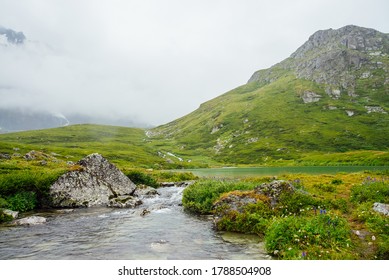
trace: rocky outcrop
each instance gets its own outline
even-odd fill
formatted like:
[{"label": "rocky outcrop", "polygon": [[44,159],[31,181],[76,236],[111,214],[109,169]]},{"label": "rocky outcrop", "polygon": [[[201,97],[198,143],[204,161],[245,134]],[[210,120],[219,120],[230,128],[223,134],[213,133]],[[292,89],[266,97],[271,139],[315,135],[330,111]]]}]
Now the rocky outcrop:
[{"label": "rocky outcrop", "polygon": [[260,200],[264,200],[262,199],[264,198],[256,195],[252,192],[246,191],[247,192],[241,191],[234,191],[229,193],[228,193],[220,198],[213,206],[213,208],[218,210],[222,210],[222,212],[229,211],[235,211],[242,212],[243,209],[249,204],[254,204]]},{"label": "rocky outcrop", "polygon": [[14,225],[36,225],[46,223],[46,218],[39,216],[32,216],[28,217],[16,220],[13,222],[11,223]]},{"label": "rocky outcrop", "polygon": [[373,210],[379,213],[389,216],[389,204],[385,204],[376,202],[373,206]]},{"label": "rocky outcrop", "polygon": [[[351,96],[355,96],[355,90],[356,80],[360,78],[365,79],[370,76],[370,69],[386,68],[385,64],[380,61],[379,58],[389,55],[389,35],[372,29],[360,27],[352,25],[348,25],[338,29],[321,30],[316,32],[300,47],[288,58],[268,69],[260,70],[254,73],[248,82],[270,83],[284,76],[285,72],[292,70],[297,78],[306,79],[313,81],[320,84],[325,84],[330,86],[328,90],[332,92],[331,87],[335,87],[339,94],[344,91]],[[362,75],[359,72],[363,67],[365,70]],[[334,99],[339,97],[335,94]]]},{"label": "rocky outcrop", "polygon": [[158,195],[159,195],[158,191],[154,188],[144,185],[141,184],[137,186],[135,191],[133,195],[136,197],[143,198],[148,197],[152,197]]},{"label": "rocky outcrop", "polygon": [[121,208],[134,208],[142,204],[142,201],[139,199],[135,197],[128,195],[123,195],[121,196],[115,197],[110,199],[108,205],[106,205],[110,207]]},{"label": "rocky outcrop", "polygon": [[279,200],[281,195],[286,192],[291,193],[295,191],[294,186],[289,182],[280,180],[276,180],[269,183],[264,183],[257,187],[252,191],[234,191],[224,195],[213,205],[214,215],[214,223],[217,229],[223,228],[222,224],[224,219],[233,220],[239,215],[247,211],[250,207],[250,206],[258,203],[262,203],[264,208],[268,209],[267,212],[272,212]]},{"label": "rocky outcrop", "polygon": [[13,218],[11,219],[16,219],[18,217],[19,213],[18,211],[13,211],[8,209],[4,209],[0,211],[4,212],[2,213],[9,216]]},{"label": "rocky outcrop", "polygon": [[0,153],[0,159],[7,159],[5,160],[11,159],[11,156],[7,153]]},{"label": "rocky outcrop", "polygon": [[282,180],[276,180],[269,183],[264,183],[258,186],[254,189],[254,192],[258,194],[264,195],[269,198],[272,206],[275,206],[278,202],[282,193],[288,192],[291,193],[295,192],[295,189],[293,185],[289,182]]},{"label": "rocky outcrop", "polygon": [[100,206],[123,207],[134,207],[140,203],[132,197],[136,189],[136,185],[118,169],[99,154],[91,154],[78,162],[72,169],[77,169],[61,176],[50,188],[51,206],[56,207],[83,207]]},{"label": "rocky outcrop", "polygon": [[178,182],[163,182],[159,185],[162,187],[183,187],[183,188],[188,186],[194,183],[196,181],[180,181]]},{"label": "rocky outcrop", "polygon": [[373,29],[360,27],[353,25],[348,25],[341,28],[334,30],[335,29],[320,30],[311,35],[307,42],[298,49],[290,56],[294,58],[301,58],[308,55],[312,51],[319,49],[330,50],[337,49],[340,45],[346,49],[366,52],[367,51],[372,52],[381,51],[385,43],[383,39],[386,35]]},{"label": "rocky outcrop", "polygon": [[11,221],[17,218],[19,213],[20,212],[10,210],[8,209],[1,209],[0,207],[0,224],[3,223]]},{"label": "rocky outcrop", "polygon": [[9,44],[23,44],[26,39],[25,34],[24,36],[23,32],[17,32],[11,29],[7,29],[3,27],[0,26],[0,36],[5,36],[6,39]]},{"label": "rocky outcrop", "polygon": [[320,100],[321,96],[321,95],[315,93],[310,91],[306,91],[302,94],[301,98],[302,97],[304,103],[308,103],[317,102]]},{"label": "rocky outcrop", "polygon": [[278,202],[281,195],[286,192],[290,193],[295,192],[294,186],[289,182],[281,180],[276,180],[269,183],[264,183],[258,186],[252,191],[235,191],[228,193],[223,196],[214,204],[213,209],[221,209],[231,211],[236,211],[240,212],[249,204],[254,204],[259,201],[270,202],[270,206],[275,206]]}]

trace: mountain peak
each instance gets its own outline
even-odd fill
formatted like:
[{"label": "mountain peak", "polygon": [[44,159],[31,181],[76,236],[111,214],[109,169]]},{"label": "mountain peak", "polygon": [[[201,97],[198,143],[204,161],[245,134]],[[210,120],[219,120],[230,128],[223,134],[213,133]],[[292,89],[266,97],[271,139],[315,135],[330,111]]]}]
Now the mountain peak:
[{"label": "mountain peak", "polygon": [[376,30],[352,25],[348,25],[338,29],[319,30],[309,37],[308,41],[306,42],[290,56],[294,58],[300,58],[307,54],[307,52],[317,50],[324,48],[328,50],[339,48],[346,48],[351,50],[366,51],[373,51],[382,50],[384,46],[384,38],[388,36]]},{"label": "mountain peak", "polygon": [[11,29],[3,28],[5,27],[0,26],[0,37],[5,37],[6,41],[6,43],[11,44],[23,44],[26,38],[23,32],[17,32]]},{"label": "mountain peak", "polygon": [[378,68],[388,71],[386,61],[389,55],[389,34],[382,33],[376,30],[352,25],[348,25],[338,29],[330,29],[317,31],[300,47],[288,58],[268,69],[258,71],[254,73],[247,83],[258,82],[267,84],[273,82],[281,77],[287,72],[292,71],[297,78],[309,80],[320,84],[324,84],[338,88],[335,90],[346,91],[351,95],[354,95],[356,82],[362,74]]}]

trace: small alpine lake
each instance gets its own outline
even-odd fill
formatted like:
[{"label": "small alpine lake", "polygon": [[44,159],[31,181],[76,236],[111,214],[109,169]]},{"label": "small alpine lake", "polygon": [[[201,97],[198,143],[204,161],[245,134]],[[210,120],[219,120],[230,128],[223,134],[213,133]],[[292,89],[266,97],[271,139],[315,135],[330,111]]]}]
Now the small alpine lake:
[{"label": "small alpine lake", "polygon": [[389,170],[389,166],[286,166],[282,167],[235,167],[213,168],[192,169],[178,170],[174,171],[181,171],[190,172],[197,176],[202,177],[210,177],[233,178],[247,177],[266,176],[276,176],[289,173],[298,174],[298,173],[316,175],[325,174],[348,173],[366,171],[380,171]]}]

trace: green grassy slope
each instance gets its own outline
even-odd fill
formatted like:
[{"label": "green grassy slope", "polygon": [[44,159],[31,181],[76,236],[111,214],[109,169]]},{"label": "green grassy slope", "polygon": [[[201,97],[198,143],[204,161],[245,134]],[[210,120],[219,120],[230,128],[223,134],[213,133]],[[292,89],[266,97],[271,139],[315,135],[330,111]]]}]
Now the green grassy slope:
[{"label": "green grassy slope", "polygon": [[[374,150],[383,151],[379,156],[363,164],[388,164],[389,132],[389,115],[385,113],[367,113],[366,106],[374,106],[378,104],[385,112],[389,112],[389,97],[388,86],[377,83],[372,79],[359,80],[357,86],[358,98],[344,94],[338,99],[334,99],[325,93],[325,85],[321,85],[308,80],[298,79],[291,73],[285,73],[278,80],[266,85],[254,82],[244,85],[201,105],[199,109],[184,117],[173,122],[152,130],[152,138],[158,141],[164,141],[172,146],[181,147],[176,152],[186,153],[195,152],[208,155],[220,162],[240,164],[264,164],[281,160],[301,161],[304,157],[318,153],[325,154],[329,153],[338,155],[334,162],[342,161],[343,152]],[[305,91],[314,92],[322,96],[319,102],[304,103],[301,97]],[[355,114],[349,117],[346,111],[351,111]],[[360,160],[364,162],[364,153],[362,151]],[[348,152],[343,156],[348,157]]]},{"label": "green grassy slope", "polygon": [[62,156],[62,158],[74,161],[78,160],[87,155],[93,153],[100,153],[110,160],[123,166],[151,167],[165,162],[158,157],[155,151],[147,147],[144,130],[140,129],[111,126],[89,125],[74,125],[72,126],[42,130],[5,134],[0,135],[0,152],[12,154],[15,153],[14,148],[21,149],[16,153],[24,154],[32,150],[37,150],[49,153],[56,153]]},{"label": "green grassy slope", "polygon": [[[147,132],[141,129],[94,125],[77,125],[53,129],[5,134],[0,135],[0,153],[15,153],[14,148],[20,149],[17,153],[24,154],[31,150],[37,150],[49,153],[53,152],[62,155],[63,159],[75,161],[91,153],[101,153],[110,160],[125,167],[164,168],[197,167],[237,164],[267,165],[298,164],[326,165],[336,164],[389,165],[389,114],[377,112],[368,113],[365,106],[380,106],[385,112],[389,112],[389,97],[388,86],[371,79],[358,80],[357,88],[358,98],[344,94],[338,99],[333,99],[325,93],[325,86],[307,80],[299,79],[289,72],[283,71],[282,75],[275,81],[269,84],[254,82],[239,87],[201,105],[199,109],[175,121],[151,130]],[[311,91],[323,96],[318,102],[304,103],[301,95],[307,91]],[[355,112],[353,116],[348,116],[347,111]]]}]

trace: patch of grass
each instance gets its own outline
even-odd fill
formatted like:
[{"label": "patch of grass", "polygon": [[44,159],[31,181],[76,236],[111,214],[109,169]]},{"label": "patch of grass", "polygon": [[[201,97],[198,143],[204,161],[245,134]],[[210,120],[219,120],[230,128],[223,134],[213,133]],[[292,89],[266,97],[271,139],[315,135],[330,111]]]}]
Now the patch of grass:
[{"label": "patch of grass", "polygon": [[269,218],[274,214],[269,204],[263,201],[259,201],[256,203],[247,205],[242,211],[238,211],[229,209],[215,209],[216,215],[221,212],[227,212],[216,224],[216,228],[219,230],[236,232],[249,233],[257,234],[263,236],[266,231],[268,227],[269,222]]},{"label": "patch of grass", "polygon": [[41,207],[47,204],[49,197],[49,188],[58,178],[65,171],[61,170],[55,170],[51,172],[39,172],[36,170],[21,170],[6,174],[0,174],[0,196],[7,201],[10,207],[14,209],[20,209],[17,211],[25,211],[34,209],[36,207]]},{"label": "patch of grass", "polygon": [[149,175],[141,171],[137,170],[126,171],[125,175],[136,185],[141,184],[156,188],[160,186],[159,185],[156,179]]},{"label": "patch of grass", "polygon": [[66,161],[77,161],[86,156],[92,153],[99,153],[122,169],[131,169],[136,168],[161,170],[166,169],[174,169],[207,167],[211,164],[217,164],[205,153],[199,153],[199,151],[190,151],[179,149],[176,142],[172,141],[152,141],[146,134],[145,129],[100,125],[91,125],[71,125],[66,127],[4,134],[0,134],[0,152],[12,155],[16,153],[14,149],[18,149],[19,159],[22,159],[22,155],[33,150],[49,154],[55,153],[58,159]]},{"label": "patch of grass", "polygon": [[11,210],[15,211],[24,212],[35,209],[38,203],[36,195],[34,192],[20,192],[8,198],[8,206]]},{"label": "patch of grass", "polygon": [[274,218],[265,235],[266,249],[274,255],[281,259],[343,259],[351,258],[350,250],[348,249],[352,243],[351,238],[350,229],[347,220],[335,215],[319,215],[307,217],[298,217],[292,216],[281,218]]},{"label": "patch of grass", "polygon": [[212,209],[215,202],[219,198],[221,194],[226,193],[233,190],[252,190],[256,185],[255,183],[235,181],[219,180],[199,180],[194,184],[186,188],[183,193],[183,197],[182,202],[185,209],[197,214],[208,214],[212,213]]},{"label": "patch of grass", "polygon": [[312,197],[310,194],[297,192],[289,193],[285,192],[280,196],[280,200],[277,205],[276,210],[278,215],[286,216],[293,215],[304,215],[308,212],[312,212],[314,208],[315,209],[320,209],[321,201]]},{"label": "patch of grass", "polygon": [[320,183],[322,184],[317,184],[313,186],[321,191],[326,192],[331,192],[329,193],[335,192],[336,188],[334,185],[330,184],[326,184]]},{"label": "patch of grass", "polygon": [[378,182],[369,179],[362,184],[356,186],[351,189],[351,201],[355,203],[374,202],[389,203],[389,182]]},{"label": "patch of grass", "polygon": [[199,178],[192,173],[190,172],[184,172],[164,171],[155,171],[157,172],[153,172],[153,176],[156,177],[157,180],[162,182],[169,181],[175,182],[188,181],[195,180]]}]

